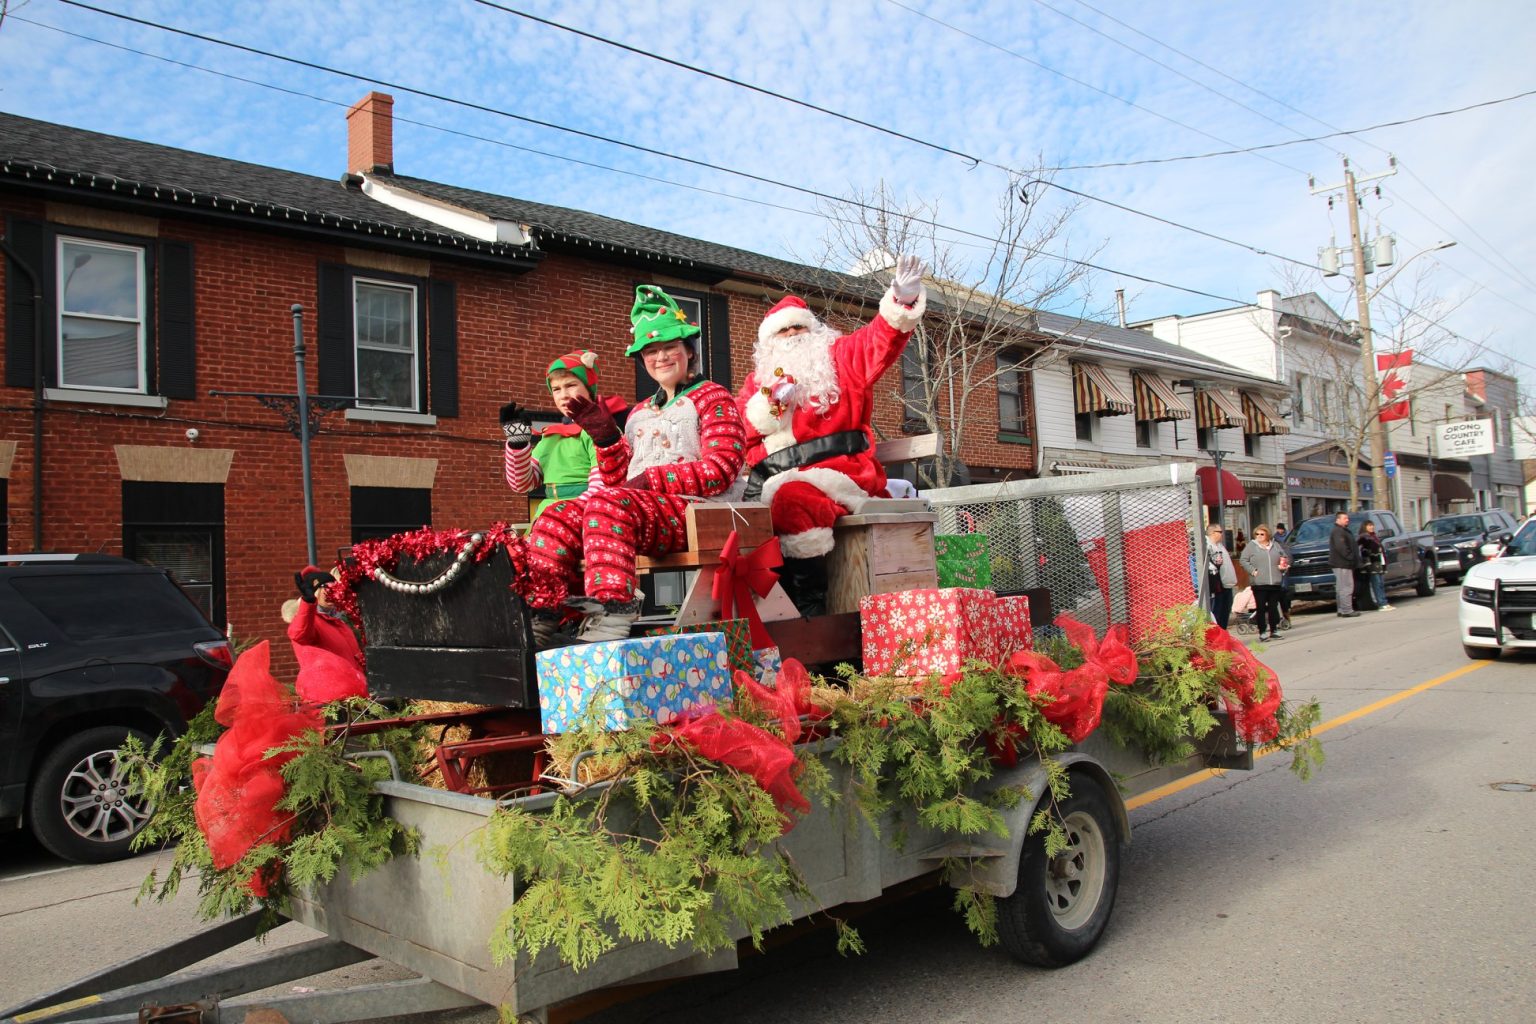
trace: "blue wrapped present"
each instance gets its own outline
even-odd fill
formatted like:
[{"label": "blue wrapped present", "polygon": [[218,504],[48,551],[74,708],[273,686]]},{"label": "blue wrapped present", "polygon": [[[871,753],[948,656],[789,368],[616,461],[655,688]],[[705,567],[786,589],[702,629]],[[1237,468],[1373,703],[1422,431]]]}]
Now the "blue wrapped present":
[{"label": "blue wrapped present", "polygon": [[666,724],[692,710],[730,701],[733,696],[725,633],[712,632],[635,638],[613,642],[577,645],[537,653],[536,660],[543,732],[548,735],[570,731],[582,722],[592,706],[600,707],[604,727],[623,730],[634,716],[644,716]]}]

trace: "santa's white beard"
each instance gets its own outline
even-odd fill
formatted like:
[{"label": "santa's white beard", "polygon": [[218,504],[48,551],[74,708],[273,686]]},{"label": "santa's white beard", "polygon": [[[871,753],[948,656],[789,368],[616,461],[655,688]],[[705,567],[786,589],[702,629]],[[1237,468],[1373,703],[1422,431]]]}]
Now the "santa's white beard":
[{"label": "santa's white beard", "polygon": [[790,336],[773,336],[754,345],[754,369],[759,385],[771,385],[777,368],[794,379],[796,386],[796,405],[809,405],[823,415],[840,397],[836,368],[831,355],[831,347],[840,335],[833,329],[820,321],[806,333]]}]

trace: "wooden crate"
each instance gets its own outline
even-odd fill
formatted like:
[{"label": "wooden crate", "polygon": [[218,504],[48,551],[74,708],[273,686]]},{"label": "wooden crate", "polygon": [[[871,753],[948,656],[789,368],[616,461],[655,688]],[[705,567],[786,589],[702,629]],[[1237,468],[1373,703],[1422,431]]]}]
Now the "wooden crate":
[{"label": "wooden crate", "polygon": [[858,611],[860,599],[866,595],[924,588],[936,588],[938,584],[934,547],[934,536],[937,514],[906,507],[910,503],[893,503],[871,502],[867,507],[883,510],[842,517],[834,528],[836,543],[828,559],[828,589],[827,612],[833,614]]}]

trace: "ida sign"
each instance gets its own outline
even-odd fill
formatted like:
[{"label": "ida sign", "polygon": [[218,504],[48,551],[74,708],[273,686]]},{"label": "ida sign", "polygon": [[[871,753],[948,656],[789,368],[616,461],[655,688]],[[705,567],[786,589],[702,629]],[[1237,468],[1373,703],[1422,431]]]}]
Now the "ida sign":
[{"label": "ida sign", "polygon": [[1493,454],[1495,449],[1492,419],[1480,419],[1439,425],[1437,429],[1437,455],[1442,458],[1451,458]]}]

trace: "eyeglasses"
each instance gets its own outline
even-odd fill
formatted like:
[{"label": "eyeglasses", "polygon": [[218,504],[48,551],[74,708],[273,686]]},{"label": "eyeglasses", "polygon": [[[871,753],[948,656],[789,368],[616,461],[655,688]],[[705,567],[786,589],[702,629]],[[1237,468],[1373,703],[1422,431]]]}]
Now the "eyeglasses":
[{"label": "eyeglasses", "polygon": [[643,361],[649,363],[666,354],[672,354],[687,347],[680,342],[672,342],[649,346],[643,349],[640,354]]}]

